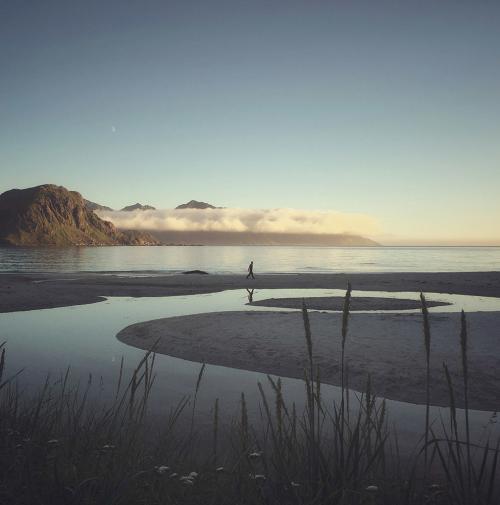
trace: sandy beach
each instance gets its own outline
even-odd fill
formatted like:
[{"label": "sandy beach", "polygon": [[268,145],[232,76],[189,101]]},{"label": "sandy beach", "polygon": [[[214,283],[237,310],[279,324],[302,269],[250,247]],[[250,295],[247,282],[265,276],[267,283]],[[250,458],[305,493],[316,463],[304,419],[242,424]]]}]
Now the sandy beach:
[{"label": "sandy beach", "polygon": [[[283,308],[302,309],[304,303],[307,309],[316,310],[342,311],[344,306],[344,301],[345,297],[331,296],[329,297],[286,298],[270,298],[251,302],[250,305],[255,306]],[[419,309],[422,303],[418,300],[395,299],[378,297],[353,296],[350,302],[350,311],[406,310]],[[450,304],[445,302],[431,301],[426,301],[427,307],[445,306]]]},{"label": "sandy beach", "polygon": [[[415,291],[500,297],[500,273],[437,273],[260,275],[253,282],[237,275],[169,275],[153,273],[139,276],[125,273],[34,274],[0,274],[0,311],[4,312],[95,303],[114,296],[148,297],[184,295],[215,292],[231,289],[298,288],[345,288],[349,280],[355,290]],[[212,313],[142,322],[123,329],[117,336],[123,343],[147,350],[159,339],[157,351],[179,358],[297,378],[302,378],[306,351],[301,313],[296,311],[261,311],[256,306],[251,311]],[[376,394],[387,398],[417,403],[424,402],[425,360],[420,313],[396,314],[351,314],[347,349],[350,387],[359,391],[364,390],[369,374]],[[469,313],[470,403],[472,408],[496,411],[500,405],[500,356],[498,352],[500,341],[500,312]],[[431,313],[432,334],[431,369],[433,405],[449,405],[449,394],[443,372],[443,362],[447,363],[453,379],[457,404],[462,405],[459,344],[459,314]],[[322,382],[339,385],[340,314],[311,312],[315,362],[320,366]],[[418,308],[416,300],[396,300],[353,296],[352,310],[400,310]],[[308,308],[319,310],[341,309],[343,302],[341,297],[307,299]],[[254,305],[296,308],[301,306],[301,299],[258,300]]]},{"label": "sandy beach", "polygon": [[[307,355],[302,316],[300,312],[221,312],[169,318],[131,325],[120,332],[116,337],[124,343],[149,350],[155,343],[157,352],[185,359],[297,378],[302,378]],[[417,314],[351,314],[346,350],[349,372],[349,387],[363,392],[370,374],[373,390],[381,397],[414,403],[425,403],[425,355],[421,316]],[[500,313],[471,313],[468,318],[470,335],[469,356],[470,382],[470,404],[473,409],[496,411],[500,404],[500,355],[497,350],[500,343]],[[449,393],[443,370],[443,361],[449,367],[454,386],[457,405],[463,406],[460,347],[459,343],[460,315],[456,314],[431,314],[432,335],[431,358],[432,405],[449,406]],[[340,385],[341,314],[310,312],[310,319],[313,341],[314,362],[319,366],[322,382]]]},{"label": "sandy beach", "polygon": [[275,274],[257,275],[255,280],[246,280],[244,275],[171,275],[155,272],[141,272],[140,276],[132,272],[116,272],[48,274],[24,274],[8,273],[0,274],[0,312],[7,312],[69,306],[103,301],[104,297],[121,296],[141,297],[170,296],[217,292],[229,289],[307,288],[344,289],[350,281],[354,290],[414,291],[500,297],[500,272],[412,273],[309,274]]}]

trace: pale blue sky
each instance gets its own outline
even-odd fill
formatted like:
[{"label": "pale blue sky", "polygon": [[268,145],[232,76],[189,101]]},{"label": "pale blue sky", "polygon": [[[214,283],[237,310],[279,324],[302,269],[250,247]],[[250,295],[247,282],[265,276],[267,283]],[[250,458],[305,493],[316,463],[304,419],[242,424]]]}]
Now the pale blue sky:
[{"label": "pale blue sky", "polygon": [[500,241],[500,3],[495,1],[259,1],[223,0],[207,1],[14,1],[0,0],[0,191],[50,182],[76,189],[90,199],[116,208],[138,201],[165,209],[194,198],[229,207],[259,208],[282,207],[364,213],[378,219],[385,241]]}]

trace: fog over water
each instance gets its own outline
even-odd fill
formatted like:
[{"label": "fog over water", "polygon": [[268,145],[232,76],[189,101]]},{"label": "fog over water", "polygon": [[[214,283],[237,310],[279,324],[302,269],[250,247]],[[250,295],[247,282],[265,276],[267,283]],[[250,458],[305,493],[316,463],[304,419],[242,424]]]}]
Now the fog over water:
[{"label": "fog over water", "polygon": [[265,233],[295,233],[318,234],[327,233],[331,234],[344,233],[366,235],[372,235],[378,231],[378,223],[373,217],[363,214],[332,211],[318,211],[294,209],[255,209],[217,208],[208,210],[192,209],[138,210],[133,212],[121,211],[98,211],[99,216],[114,223],[118,228],[129,229],[135,229],[185,231],[211,231]]}]

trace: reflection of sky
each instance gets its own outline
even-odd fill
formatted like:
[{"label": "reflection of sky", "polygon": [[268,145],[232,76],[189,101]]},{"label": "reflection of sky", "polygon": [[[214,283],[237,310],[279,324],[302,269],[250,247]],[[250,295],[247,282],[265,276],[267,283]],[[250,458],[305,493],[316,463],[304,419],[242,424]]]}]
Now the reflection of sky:
[{"label": "reflection of sky", "polygon": [[[0,314],[1,337],[8,341],[8,363],[14,368],[27,367],[28,371],[40,373],[61,371],[65,366],[70,366],[78,373],[92,372],[96,377],[101,375],[110,380],[115,379],[121,356],[125,356],[128,366],[132,366],[139,361],[143,353],[116,340],[115,335],[124,327],[138,322],[161,318],[217,311],[242,310],[280,310],[275,308],[247,307],[248,293],[242,289],[217,293],[186,296],[143,298],[110,298],[104,302],[70,307]],[[429,308],[433,313],[457,312],[463,309],[469,312],[478,311],[500,311],[500,299],[459,295],[428,294],[426,299],[453,303],[449,306]],[[254,302],[268,298],[322,296],[344,296],[345,290],[293,289],[256,289],[253,295]],[[180,370],[190,382],[191,376],[198,369],[198,365],[166,357],[160,357],[158,366],[160,370]],[[418,299],[418,293],[400,292],[353,291],[353,296]],[[420,312],[415,310],[394,312]],[[169,363],[163,367],[162,360]]]},{"label": "reflection of sky", "polygon": [[[246,289],[210,294],[162,298],[113,298],[101,303],[63,308],[0,314],[0,340],[7,340],[7,354],[8,374],[25,367],[21,381],[23,385],[39,387],[49,370],[54,381],[70,365],[73,378],[85,381],[91,372],[96,383],[103,378],[104,390],[100,393],[103,398],[113,393],[109,388],[116,384],[121,357],[125,357],[125,375],[130,374],[145,352],[120,343],[114,335],[126,326],[141,321],[174,316],[225,310],[267,310],[262,307],[248,308]],[[262,382],[268,389],[268,381],[264,374],[215,366],[207,366],[199,399],[200,415],[210,410],[216,397],[220,398],[222,408],[231,414],[236,412],[240,393],[244,390],[252,410],[252,415],[259,416],[254,408],[258,401],[257,381]],[[162,412],[185,395],[192,393],[201,364],[157,354],[155,365],[156,381],[151,406],[153,412]],[[454,295],[427,295],[429,300],[453,301],[453,307],[430,308],[432,312],[458,311],[463,307],[467,310],[500,310],[500,300]],[[389,409],[405,434],[420,433],[423,425],[423,407],[389,401]],[[254,290],[254,301],[272,297],[343,296],[344,290]],[[303,383],[294,379],[284,379],[285,397],[297,401],[299,408],[302,404]],[[360,292],[354,291],[353,296],[376,296],[418,299],[417,293]],[[473,412],[473,429],[479,429],[487,422],[489,413]],[[338,398],[338,388],[324,385],[323,392],[325,398]],[[435,408],[433,412],[446,415],[445,410]]]},{"label": "reflection of sky", "polygon": [[267,272],[317,273],[326,272],[449,272],[498,271],[500,267],[500,248],[487,247],[483,248],[371,248],[283,247],[255,246],[251,247],[225,246],[181,247],[170,246],[166,247],[106,247],[17,249],[0,247],[0,270],[67,272],[78,271],[136,271],[138,276],[152,275],[146,271],[177,272],[199,269],[212,273],[246,273],[247,264],[253,259],[256,274]]},{"label": "reflection of sky", "polygon": [[233,0],[132,2],[88,0],[84,6],[62,0],[38,2],[3,2],[0,11],[0,161],[2,176],[0,191],[54,181],[80,191],[90,199],[117,209],[140,200],[164,209],[195,198],[226,207],[333,209],[367,214],[379,219],[387,237],[496,239],[499,204],[500,72],[500,3],[443,1],[395,2],[391,0],[351,2],[274,2]]}]

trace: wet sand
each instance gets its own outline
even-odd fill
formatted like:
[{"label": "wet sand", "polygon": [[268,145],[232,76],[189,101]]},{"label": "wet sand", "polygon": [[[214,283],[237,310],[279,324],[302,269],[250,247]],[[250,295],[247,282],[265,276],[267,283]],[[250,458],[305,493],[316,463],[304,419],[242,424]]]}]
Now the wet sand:
[{"label": "wet sand", "polygon": [[[257,306],[283,308],[301,309],[304,302],[307,309],[318,310],[323,310],[342,311],[344,306],[344,297],[331,296],[329,297],[284,298],[271,298],[252,302],[248,305]],[[411,310],[418,309],[422,306],[419,300],[382,298],[376,297],[358,297],[354,296],[350,302],[350,311],[357,311],[404,310]],[[428,301],[426,303],[427,307],[433,307],[450,305],[448,302]]]},{"label": "wet sand", "polygon": [[[0,274],[0,312],[21,311],[101,302],[105,297],[122,296],[140,297],[173,296],[217,292],[229,289],[309,288],[344,289],[350,281],[354,290],[407,291],[431,293],[445,293],[500,297],[500,272],[345,274],[289,274],[257,275],[255,280],[246,280],[244,275],[171,275],[153,272],[30,274]],[[175,357],[256,371],[301,378],[306,354],[302,320],[299,312],[272,312],[250,311],[206,314],[141,323],[121,331],[118,338],[128,344],[147,350],[160,337],[158,351]],[[369,373],[375,391],[379,396],[421,404],[425,398],[423,386],[425,371],[421,318],[419,314],[352,314],[347,348],[350,388],[363,391]],[[470,313],[469,328],[471,385],[470,403],[472,408],[494,410],[500,408],[500,313]],[[431,314],[432,330],[432,404],[447,405],[449,396],[442,369],[443,360],[450,368],[456,390],[457,405],[462,405],[459,346],[459,314]],[[324,382],[339,385],[340,314],[311,313],[311,322],[314,338],[314,353]],[[415,301],[382,299],[354,299],[353,309],[402,309],[415,307]],[[336,298],[309,300],[316,309],[340,308],[344,300]],[[275,301],[267,300],[266,305],[298,307],[302,301],[296,299]],[[412,304],[404,307],[393,304]]]},{"label": "wet sand", "polygon": [[[245,312],[218,312],[162,319],[131,325],[118,333],[117,338],[124,343],[144,349],[150,349],[156,343],[157,352],[184,359],[290,377],[302,378],[307,359],[307,353],[301,312],[274,312],[249,311]],[[349,380],[349,388],[363,392],[370,374],[372,389],[378,396],[413,403],[425,403],[425,354],[421,316],[417,314],[351,314],[346,349]],[[472,409],[496,411],[500,406],[500,312],[487,313],[473,313],[468,315],[469,340],[469,402]],[[448,365],[454,386],[456,405],[463,408],[460,344],[460,313],[430,315],[432,333],[431,352],[431,404],[441,406],[449,406],[449,392],[443,370],[443,361]],[[319,366],[321,381],[340,386],[341,314],[310,312],[314,361]]]},{"label": "wet sand", "polygon": [[139,276],[132,272],[97,273],[33,274],[0,274],[0,312],[7,312],[59,307],[100,302],[106,297],[121,296],[142,297],[183,295],[216,292],[230,289],[263,288],[310,288],[345,289],[349,280],[354,290],[366,290],[431,292],[500,297],[500,272],[419,273],[347,274],[276,274],[256,275],[256,280],[246,280],[244,275],[170,275],[152,272],[148,274],[141,272]]}]

